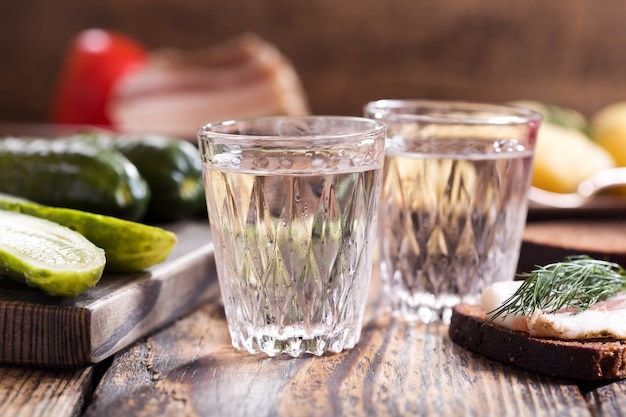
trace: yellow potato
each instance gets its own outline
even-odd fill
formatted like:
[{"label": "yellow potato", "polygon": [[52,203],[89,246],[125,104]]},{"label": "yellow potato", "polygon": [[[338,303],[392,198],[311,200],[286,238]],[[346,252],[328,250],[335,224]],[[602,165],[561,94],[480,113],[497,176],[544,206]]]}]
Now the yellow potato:
[{"label": "yellow potato", "polygon": [[535,155],[532,184],[537,187],[550,191],[566,193],[575,191],[580,182],[600,170],[615,167],[615,162],[612,156],[604,149],[579,131],[543,122],[538,133],[538,140]]},{"label": "yellow potato", "polygon": [[618,166],[626,166],[626,102],[618,102],[606,106],[596,113],[592,119],[592,136],[595,141],[612,155],[615,161]]}]

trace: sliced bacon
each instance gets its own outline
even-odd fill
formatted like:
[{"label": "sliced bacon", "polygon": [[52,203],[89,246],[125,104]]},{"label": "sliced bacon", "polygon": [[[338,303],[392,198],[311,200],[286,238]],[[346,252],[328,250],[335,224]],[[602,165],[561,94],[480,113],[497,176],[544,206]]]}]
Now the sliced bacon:
[{"label": "sliced bacon", "polygon": [[[564,309],[554,313],[541,311],[534,311],[530,316],[512,315],[505,318],[497,318],[494,322],[512,330],[526,332],[533,336],[566,340],[613,339],[626,340],[626,290],[607,300],[601,301],[584,311],[578,311],[572,308]],[[495,283],[482,293],[481,303],[487,313],[500,306],[514,293],[521,283],[520,281]]]},{"label": "sliced bacon", "polygon": [[125,132],[141,133],[152,132],[182,137],[195,141],[197,129],[207,123],[231,119],[275,115],[300,115],[309,113],[308,102],[297,73],[288,60],[275,46],[253,34],[246,34],[196,51],[185,51],[169,49],[154,52],[144,69],[124,79],[117,86],[109,107],[111,119],[118,129]]}]

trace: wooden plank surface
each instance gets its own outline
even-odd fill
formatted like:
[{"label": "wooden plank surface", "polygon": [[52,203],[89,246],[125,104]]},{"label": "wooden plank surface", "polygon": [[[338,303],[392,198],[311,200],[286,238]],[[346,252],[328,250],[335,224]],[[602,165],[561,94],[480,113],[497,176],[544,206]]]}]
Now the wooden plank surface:
[{"label": "wooden plank surface", "polygon": [[105,274],[96,287],[74,299],[50,297],[37,290],[6,280],[0,280],[0,363],[76,367],[99,362],[147,334],[172,321],[213,297],[217,294],[211,285],[214,280],[213,247],[207,222],[188,222],[167,227],[177,234],[178,241],[169,258],[163,263],[140,273],[123,275]]},{"label": "wooden plank surface", "polygon": [[85,411],[87,417],[118,415],[150,416],[154,415],[233,416],[327,416],[478,415],[590,416],[589,404],[609,415],[616,415],[622,404],[615,398],[623,388],[622,384],[609,385],[584,393],[576,383],[530,373],[477,356],[453,344],[447,334],[447,326],[440,324],[409,324],[391,317],[384,312],[378,280],[374,280],[366,321],[360,342],[355,349],[338,354],[298,358],[254,356],[234,350],[231,346],[221,305],[211,302],[167,328],[116,356],[95,392],[93,401]]},{"label": "wooden plank surface", "polygon": [[0,366],[0,416],[7,417],[71,417],[80,415],[85,405],[91,397],[93,388],[92,383],[95,373],[94,366],[75,370],[68,369],[62,370],[55,370],[21,366]]},{"label": "wooden plank surface", "polygon": [[595,416],[626,416],[626,380],[616,381],[601,385],[589,387],[589,391],[585,393],[585,397],[588,402],[590,411]]},{"label": "wooden plank surface", "polygon": [[[317,357],[307,356],[295,359],[283,356],[274,358],[238,352],[231,346],[221,303],[216,297],[157,332],[153,332],[116,354],[111,360],[77,370],[0,365],[0,416],[148,416],[402,416],[406,415],[437,416],[493,415],[510,416],[624,416],[626,408],[626,381],[586,383],[557,379],[524,371],[480,357],[452,343],[443,324],[411,324],[392,318],[385,312],[379,278],[374,275],[361,341],[353,350]],[[211,281],[211,291],[217,293],[217,282]]]}]

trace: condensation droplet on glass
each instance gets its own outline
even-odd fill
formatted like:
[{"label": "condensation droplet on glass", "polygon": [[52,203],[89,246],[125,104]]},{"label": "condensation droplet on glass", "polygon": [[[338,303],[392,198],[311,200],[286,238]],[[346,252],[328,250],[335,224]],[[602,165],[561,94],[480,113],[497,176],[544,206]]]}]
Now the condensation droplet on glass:
[{"label": "condensation droplet on glass", "polygon": [[333,153],[327,158],[327,162],[328,166],[332,167],[336,167],[339,163],[341,159],[341,155],[337,154],[338,153]]},{"label": "condensation droplet on glass", "polygon": [[280,158],[280,166],[284,168],[290,168],[293,166],[294,162],[289,156],[285,156],[285,157]]},{"label": "condensation droplet on glass", "polygon": [[320,168],[324,166],[326,159],[324,154],[320,153],[317,153],[312,156],[311,161],[311,166],[314,168]]},{"label": "condensation droplet on glass", "polygon": [[233,156],[232,156],[230,160],[230,164],[233,166],[240,166],[242,161],[241,156],[237,155]]},{"label": "condensation droplet on glass", "polygon": [[254,163],[257,166],[261,168],[266,168],[268,167],[270,162],[266,155],[264,155],[262,154],[255,158]]},{"label": "condensation droplet on glass", "polygon": [[504,139],[500,140],[493,141],[493,147],[496,152],[519,152],[524,150],[524,146],[519,143],[516,139]]},{"label": "condensation droplet on glass", "polygon": [[351,158],[351,162],[352,166],[360,166],[363,162],[363,157],[360,155],[356,155]]}]

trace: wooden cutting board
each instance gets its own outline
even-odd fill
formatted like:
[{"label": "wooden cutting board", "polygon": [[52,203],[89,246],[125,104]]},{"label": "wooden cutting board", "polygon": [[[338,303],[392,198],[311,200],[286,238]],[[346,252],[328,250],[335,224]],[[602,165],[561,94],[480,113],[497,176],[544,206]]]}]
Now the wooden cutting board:
[{"label": "wooden cutting board", "polygon": [[177,234],[178,240],[170,256],[165,262],[140,273],[130,274],[105,274],[95,288],[74,299],[51,297],[39,291],[5,279],[0,279],[0,363],[63,367],[78,367],[97,363],[119,351],[140,338],[184,315],[203,303],[218,296],[219,292],[217,284],[213,254],[213,246],[208,223],[199,221],[175,224],[165,227]]},{"label": "wooden cutting board", "polygon": [[527,223],[524,233],[518,269],[525,272],[535,269],[535,265],[543,265],[564,260],[568,256],[584,255],[617,263],[626,266],[626,220],[620,219],[574,220],[565,219],[561,220],[534,222]]}]

